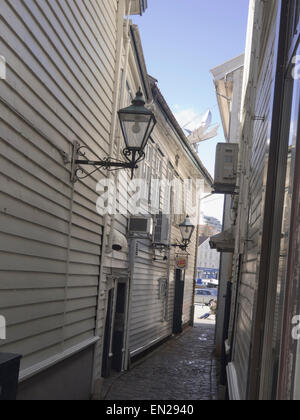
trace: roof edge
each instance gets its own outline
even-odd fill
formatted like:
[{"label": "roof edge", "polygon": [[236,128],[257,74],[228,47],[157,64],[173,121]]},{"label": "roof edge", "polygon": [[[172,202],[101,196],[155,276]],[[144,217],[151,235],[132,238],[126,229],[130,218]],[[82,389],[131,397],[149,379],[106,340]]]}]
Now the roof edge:
[{"label": "roof edge", "polygon": [[206,180],[211,187],[213,184],[213,179],[212,177],[200,159],[196,152],[192,148],[188,140],[166,101],[157,85],[157,81],[151,76],[149,76],[150,86],[151,84],[153,98],[164,112],[164,113],[178,135],[181,143],[187,154],[201,173]]},{"label": "roof edge", "polygon": [[147,70],[145,59],[143,51],[141,39],[139,30],[138,25],[132,24],[130,26],[130,30],[133,47],[137,64],[143,84],[144,92],[145,90],[147,102],[151,102],[153,98],[152,97],[152,92],[150,83]]}]

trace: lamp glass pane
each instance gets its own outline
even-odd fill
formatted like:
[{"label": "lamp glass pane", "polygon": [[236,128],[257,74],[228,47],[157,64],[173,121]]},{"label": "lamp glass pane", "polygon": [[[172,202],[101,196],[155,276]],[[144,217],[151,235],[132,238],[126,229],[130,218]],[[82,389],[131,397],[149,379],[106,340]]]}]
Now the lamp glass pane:
[{"label": "lamp glass pane", "polygon": [[156,120],[153,118],[150,119],[149,124],[147,130],[146,130],[142,146],[142,150],[144,150],[146,146],[150,136],[156,123]]},{"label": "lamp glass pane", "polygon": [[190,240],[191,237],[194,229],[192,226],[181,226],[180,229],[183,240]]},{"label": "lamp glass pane", "polygon": [[135,148],[142,149],[143,147],[143,142],[146,136],[148,130],[149,123],[151,119],[151,115],[135,114],[127,114],[123,113],[120,117],[121,124],[125,142],[127,147],[131,148]]},{"label": "lamp glass pane", "polygon": [[190,241],[190,240],[195,229],[195,228],[194,224],[193,226],[189,218],[187,217],[185,221],[181,224],[179,226],[181,232],[182,238],[185,241]]}]

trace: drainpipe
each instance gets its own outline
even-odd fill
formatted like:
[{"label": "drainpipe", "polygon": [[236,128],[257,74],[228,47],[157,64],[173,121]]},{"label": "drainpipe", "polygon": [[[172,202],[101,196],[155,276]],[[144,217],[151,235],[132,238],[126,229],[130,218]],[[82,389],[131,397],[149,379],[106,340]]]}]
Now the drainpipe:
[{"label": "drainpipe", "polygon": [[[247,232],[245,229],[245,221],[242,217],[249,203],[248,185],[250,168],[246,158],[249,156],[249,149],[254,125],[252,119],[256,96],[258,67],[257,42],[259,30],[259,16],[261,4],[255,2],[255,0],[251,0],[248,26],[253,28],[247,37],[246,53],[248,50],[248,55],[245,56],[243,86],[243,94],[241,108],[241,125],[242,129],[240,147],[237,176],[237,186],[239,189],[239,194],[235,197],[233,205],[234,217],[237,227],[236,232],[243,232],[243,236],[236,234],[236,249],[237,253],[243,253]],[[252,65],[250,68],[251,62],[252,58]]]},{"label": "drainpipe", "polygon": [[[262,29],[262,15],[264,4],[263,0],[258,1],[252,0],[250,6],[250,14],[249,19],[252,23],[252,31],[248,36],[247,43],[248,55],[245,56],[245,67],[243,92],[244,96],[243,106],[244,112],[242,122],[243,131],[242,138],[241,169],[240,184],[240,194],[238,203],[237,218],[237,227],[236,231],[240,233],[236,236],[236,254],[244,254],[244,249],[248,234],[248,217],[249,205],[251,198],[249,188],[250,166],[249,154],[253,141],[254,117],[256,105],[257,85],[259,70],[259,60],[260,40]],[[251,336],[250,353],[247,363],[248,371],[245,381],[247,385],[246,394],[242,397],[245,399],[252,399],[256,390],[252,386],[259,377],[259,373],[256,369],[256,352],[255,345],[257,333],[260,334],[262,324],[258,325],[256,321],[256,316],[254,312],[253,317]],[[235,347],[236,345],[236,335],[234,330],[233,335],[233,341]],[[259,299],[257,294],[256,299]]]},{"label": "drainpipe", "polygon": [[[126,88],[126,83],[128,71],[128,67],[130,44],[129,27],[130,23],[130,19],[131,7],[132,1],[130,0],[128,5],[127,16],[126,24],[124,30],[123,28],[124,24],[122,21],[122,30],[126,33],[123,33],[124,41],[125,56],[123,74],[123,83],[124,83],[122,92],[120,95],[120,105],[122,109],[125,105],[126,106],[125,102],[126,94],[125,96]],[[113,154],[114,140],[116,137],[116,145],[117,149],[116,154],[117,159],[121,158],[120,157],[121,151],[121,136],[120,129],[117,130],[114,126],[114,131],[112,136],[111,143],[112,152]],[[107,254],[111,253],[112,247],[113,237],[115,226],[115,220],[116,218],[114,213],[111,219],[111,225],[106,251]],[[119,181],[117,172],[114,177],[116,189],[117,192],[118,190]],[[120,92],[120,78],[121,74],[119,71],[119,77],[118,92]],[[117,117],[117,108],[114,114],[115,120]],[[116,99],[116,105],[118,105],[118,101]]]},{"label": "drainpipe", "polygon": [[125,350],[124,361],[124,370],[128,370],[130,366],[130,359],[129,342],[130,328],[132,313],[132,302],[133,294],[132,296],[133,286],[133,280],[134,264],[136,249],[138,243],[137,239],[132,238],[134,239],[130,239],[129,248],[129,269],[130,275],[129,273],[128,290],[128,301],[127,321],[125,329],[125,345],[124,352]]},{"label": "drainpipe", "polygon": [[[126,7],[125,0],[119,0],[118,4],[117,19],[116,50],[116,64],[114,81],[113,106],[109,142],[110,140],[109,156],[113,156],[115,132],[116,132],[117,115],[120,91],[121,74],[123,39],[123,33],[124,17],[126,13]],[[106,260],[104,251],[107,243],[108,227],[109,215],[105,214],[104,218],[103,241],[99,274],[99,287],[97,307],[96,331],[96,335],[100,335],[101,330],[98,326],[100,322],[100,315],[101,301],[104,295],[104,291],[102,289],[102,281],[104,273],[104,269]],[[95,349],[93,368],[92,395],[97,396],[100,390],[100,381],[101,373],[99,376],[99,365],[102,358],[102,349],[103,343],[100,343],[101,348],[100,352]],[[128,14],[130,14],[131,2],[130,0]],[[111,179],[111,173],[109,177]]]}]

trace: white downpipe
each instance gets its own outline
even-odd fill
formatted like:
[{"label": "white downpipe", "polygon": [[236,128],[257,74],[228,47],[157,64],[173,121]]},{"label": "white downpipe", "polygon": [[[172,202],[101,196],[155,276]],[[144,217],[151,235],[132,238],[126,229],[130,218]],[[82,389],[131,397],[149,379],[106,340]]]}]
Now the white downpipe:
[{"label": "white downpipe", "polygon": [[[127,105],[125,103],[126,94],[125,96],[126,88],[126,83],[128,70],[129,54],[130,45],[129,28],[130,20],[131,6],[132,2],[130,0],[128,5],[126,25],[124,30],[125,34],[123,34],[124,40],[125,57],[124,61],[123,78],[124,84],[123,89],[121,94],[120,103],[121,108]],[[111,253],[112,247],[113,237],[115,226],[115,222],[116,218],[115,215],[112,215],[111,220],[111,225],[106,251],[107,254]],[[117,159],[121,158],[120,157],[121,147],[121,137],[120,128],[115,129],[114,136],[114,140],[116,137],[116,145],[117,149],[116,154]],[[114,177],[116,188],[117,192],[119,187],[118,176],[118,172]],[[117,109],[114,116],[117,117]],[[121,67],[120,69],[120,75],[121,73]],[[123,31],[123,24],[122,29]],[[119,89],[120,92],[120,86]]]},{"label": "white downpipe", "polygon": [[124,370],[128,370],[129,366],[130,356],[129,349],[130,341],[129,343],[130,335],[130,327],[132,315],[132,297],[133,283],[134,261],[137,243],[137,239],[130,239],[129,254],[129,268],[130,274],[129,272],[128,293],[128,300],[127,320],[125,328],[125,348],[124,363],[124,367],[123,365]]},{"label": "white downpipe", "polygon": [[[121,68],[122,64],[123,34],[124,17],[126,13],[126,0],[119,0],[118,4],[117,19],[116,48],[116,57],[115,78],[113,100],[112,118],[111,122],[109,156],[113,156],[115,134],[116,128],[118,106],[120,91]],[[105,252],[103,252],[105,249],[107,241],[109,215],[105,214],[104,218],[103,241],[102,249],[102,255],[99,273],[99,287],[97,307],[98,307],[96,321],[96,335],[100,335],[101,331],[99,331],[100,315],[102,308],[100,312],[101,301],[103,297],[102,283],[103,279],[105,263],[106,263]],[[101,342],[100,358],[97,349],[95,350],[93,368],[92,395],[95,395],[98,391],[97,380],[100,379],[98,371],[102,369],[98,365],[102,359],[103,342]],[[128,5],[131,9],[131,0]],[[108,177],[111,178],[111,173]]]},{"label": "white downpipe", "polygon": [[[238,254],[244,254],[244,249],[247,221],[247,214],[246,210],[249,206],[249,179],[250,171],[249,162],[247,162],[251,145],[253,129],[253,122],[252,118],[255,107],[259,58],[257,51],[259,50],[259,35],[261,24],[261,9],[262,1],[251,0],[250,5],[249,12],[244,74],[241,113],[241,117],[242,133],[238,172],[238,185],[240,189],[240,194],[235,198],[236,215],[235,213],[236,223],[235,254],[234,255],[235,259]],[[238,382],[233,362],[227,366],[229,391],[231,395],[231,399],[241,399],[239,393]],[[233,290],[232,295],[236,297],[236,264],[232,275],[233,285]],[[229,335],[233,335],[234,326],[231,319],[231,324],[229,328]],[[236,337],[234,337],[233,350],[236,346]],[[232,311],[231,318],[234,314]]]},{"label": "white downpipe", "polygon": [[[117,60],[116,62],[115,81],[113,100],[113,107],[111,128],[110,137],[110,145],[109,156],[112,156],[113,154],[115,142],[115,137],[117,129],[117,115],[119,103],[119,98],[121,94],[120,89],[121,80],[122,58],[124,38],[124,33],[123,29],[124,25],[124,17],[126,13],[127,17],[127,29],[129,26],[130,15],[131,9],[131,0],[129,2],[128,10],[126,11],[125,6],[125,0],[119,0],[119,4],[123,3],[123,7],[119,7],[118,17],[117,34],[117,39],[118,39],[116,56]],[[126,62],[125,65],[126,68]]]},{"label": "white downpipe", "polygon": [[[246,160],[249,153],[250,141],[253,130],[253,123],[252,118],[255,105],[255,99],[257,82],[258,64],[258,55],[257,53],[258,47],[257,43],[259,31],[260,11],[261,9],[260,4],[252,0],[250,4],[249,12],[247,41],[246,48],[242,104],[241,114],[242,134],[238,166],[238,186],[240,189],[240,194],[236,197],[234,205],[236,213],[236,218],[237,232],[243,232],[244,237],[244,220],[242,220],[243,209],[247,204],[249,197],[246,191],[248,187],[247,177],[249,176],[249,166]],[[243,244],[240,240],[246,239],[237,234],[236,239],[236,249],[239,253],[243,251]],[[251,91],[248,87],[251,86]]]},{"label": "white downpipe", "polygon": [[[122,108],[126,106],[125,100],[126,96],[125,91],[126,93],[126,83],[128,71],[129,56],[130,46],[130,39],[129,32],[130,20],[131,4],[132,2],[130,0],[127,14],[127,18],[125,27],[124,32],[124,48],[125,52],[124,67],[123,72],[124,88],[121,94],[121,99],[120,103]],[[120,129],[118,130],[117,141],[117,158],[121,157],[120,156],[121,142]]]},{"label": "white downpipe", "polygon": [[[132,279],[133,267],[132,267],[134,252],[132,251],[132,247],[135,246],[135,241],[131,241],[128,254],[129,256],[129,262],[130,270],[127,286],[127,301],[126,299],[127,307],[124,335],[124,343],[123,366],[123,370],[127,370],[129,363],[129,336],[130,332],[129,329],[131,317],[132,299]],[[129,34],[130,16],[131,6],[132,2],[130,0],[129,4],[125,29],[125,54],[123,74],[124,86],[122,93],[121,102],[121,108],[126,106],[125,100],[126,96],[126,83],[127,79],[129,58],[130,48],[130,38]],[[112,248],[112,244],[116,218],[113,214],[110,233],[108,243],[109,250]],[[117,158],[120,158],[121,150],[121,143],[120,128],[117,137]],[[119,180],[117,174],[115,178],[117,191],[119,187]]]}]

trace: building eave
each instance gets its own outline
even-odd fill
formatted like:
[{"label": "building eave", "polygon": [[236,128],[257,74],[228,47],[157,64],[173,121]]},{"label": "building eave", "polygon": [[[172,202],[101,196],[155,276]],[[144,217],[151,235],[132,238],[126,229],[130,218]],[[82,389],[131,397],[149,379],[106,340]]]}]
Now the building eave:
[{"label": "building eave", "polygon": [[210,245],[211,249],[215,249],[219,252],[228,253],[233,253],[235,249],[235,239],[236,229],[237,228],[233,227],[231,228],[211,237],[210,240]]},{"label": "building eave", "polygon": [[143,84],[143,88],[147,102],[151,102],[153,98],[152,97],[152,93],[150,84],[148,76],[146,64],[142,46],[139,30],[137,25],[131,24],[130,27],[130,33],[134,54],[139,72],[141,80]]},{"label": "building eave", "polygon": [[[131,0],[131,5],[130,15],[142,15],[146,10],[148,6],[148,0]],[[129,2],[130,0],[127,0],[127,7],[128,9]]]},{"label": "building eave", "polygon": [[150,76],[149,75],[149,80],[151,85],[152,93],[154,100],[160,108],[163,113],[176,133],[178,137],[182,147],[185,152],[187,157],[191,160],[194,165],[201,174],[209,186],[212,187],[213,183],[213,179],[204,165],[201,161],[195,150],[193,150],[188,140],[183,131],[169,107],[165,99],[162,94],[157,85],[157,80]]},{"label": "building eave", "polygon": [[231,102],[233,98],[233,85],[231,81],[229,81],[229,76],[235,72],[242,69],[244,65],[245,56],[246,55],[242,54],[216,67],[210,71],[214,79],[214,82],[218,104],[222,122],[223,127],[224,135],[227,141],[229,140],[229,132],[231,109]]}]

